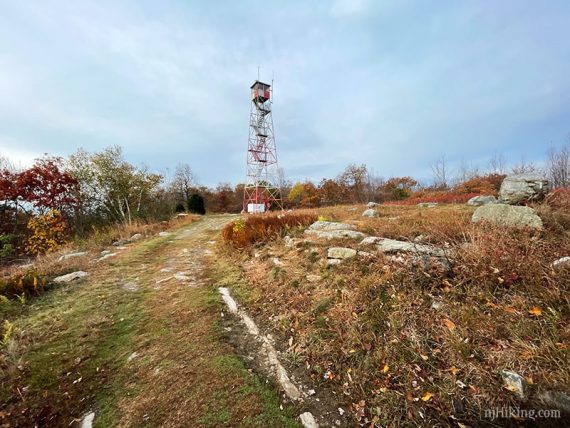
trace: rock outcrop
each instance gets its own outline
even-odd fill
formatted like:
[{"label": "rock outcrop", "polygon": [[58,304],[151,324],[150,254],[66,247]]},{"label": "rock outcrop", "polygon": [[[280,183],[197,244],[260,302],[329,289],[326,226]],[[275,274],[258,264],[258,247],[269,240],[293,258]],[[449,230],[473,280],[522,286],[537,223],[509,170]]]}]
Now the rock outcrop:
[{"label": "rock outcrop", "polygon": [[377,211],[371,208],[365,210],[362,214],[363,217],[367,217],[371,218],[379,216],[378,215]]},{"label": "rock outcrop", "polygon": [[479,195],[479,196],[472,197],[467,203],[467,205],[472,206],[480,206],[489,204],[493,204],[497,203],[497,199],[496,197],[491,195],[487,196],[483,195]]},{"label": "rock outcrop", "polygon": [[522,228],[543,229],[543,224],[541,219],[532,208],[524,206],[517,206],[502,204],[491,204],[478,207],[472,217],[472,222],[487,222],[499,225],[518,228]]},{"label": "rock outcrop", "polygon": [[524,201],[538,201],[544,198],[551,188],[549,180],[537,174],[531,173],[527,173],[525,174],[515,174],[507,176],[502,183],[499,194],[499,202],[507,204],[516,205]]}]

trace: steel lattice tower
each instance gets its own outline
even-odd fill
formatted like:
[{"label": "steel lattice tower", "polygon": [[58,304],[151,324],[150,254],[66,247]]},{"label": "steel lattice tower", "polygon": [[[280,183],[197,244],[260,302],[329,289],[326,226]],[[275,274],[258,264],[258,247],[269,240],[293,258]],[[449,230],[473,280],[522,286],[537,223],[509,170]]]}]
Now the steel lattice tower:
[{"label": "steel lattice tower", "polygon": [[251,87],[251,104],[249,134],[247,156],[247,176],[244,191],[243,208],[244,212],[254,213],[265,212],[271,209],[282,209],[282,203],[281,190],[278,183],[278,167],[272,115],[272,86],[256,80]]}]

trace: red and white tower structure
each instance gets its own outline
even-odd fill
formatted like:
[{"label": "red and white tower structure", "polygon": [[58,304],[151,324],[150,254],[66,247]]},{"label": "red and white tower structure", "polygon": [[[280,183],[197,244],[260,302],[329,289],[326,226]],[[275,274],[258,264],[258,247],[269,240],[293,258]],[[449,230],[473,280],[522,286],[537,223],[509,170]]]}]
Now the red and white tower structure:
[{"label": "red and white tower structure", "polygon": [[265,212],[271,209],[282,209],[282,202],[281,191],[278,181],[278,165],[272,115],[272,86],[257,80],[251,87],[251,105],[249,134],[247,156],[247,176],[244,191],[243,208],[244,212],[253,213]]}]

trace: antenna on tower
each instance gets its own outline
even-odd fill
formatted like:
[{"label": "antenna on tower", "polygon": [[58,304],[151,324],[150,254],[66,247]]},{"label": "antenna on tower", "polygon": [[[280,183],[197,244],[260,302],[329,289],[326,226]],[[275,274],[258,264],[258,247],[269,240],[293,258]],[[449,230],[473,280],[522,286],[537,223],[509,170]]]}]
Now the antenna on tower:
[{"label": "antenna on tower", "polygon": [[272,116],[272,102],[273,96],[272,85],[261,82],[258,78],[251,87],[251,102],[249,134],[247,156],[247,176],[244,188],[243,211],[249,213],[262,213],[274,209],[283,209],[281,191],[278,178],[279,174]]}]

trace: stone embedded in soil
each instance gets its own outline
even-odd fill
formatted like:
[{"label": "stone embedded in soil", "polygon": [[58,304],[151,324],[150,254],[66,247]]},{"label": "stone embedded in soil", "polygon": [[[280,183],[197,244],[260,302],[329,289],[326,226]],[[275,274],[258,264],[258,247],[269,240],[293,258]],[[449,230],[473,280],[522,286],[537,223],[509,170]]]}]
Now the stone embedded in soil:
[{"label": "stone embedded in soil", "polygon": [[363,218],[364,217],[373,218],[378,216],[378,212],[375,210],[371,208],[366,210],[362,213]]},{"label": "stone embedded in soil", "polygon": [[272,260],[273,266],[280,267],[284,266],[284,263],[276,257],[272,258]]},{"label": "stone embedded in soil", "polygon": [[135,233],[129,240],[129,241],[134,242],[140,240],[142,237],[143,239],[143,235],[139,233]]},{"label": "stone embedded in soil", "polygon": [[440,248],[428,245],[390,239],[378,237],[367,237],[361,241],[360,245],[375,244],[379,252],[388,253],[406,252],[424,254],[439,257],[445,257],[445,252]]},{"label": "stone embedded in soil", "polygon": [[421,202],[423,203],[418,203],[417,206],[421,208],[433,208],[439,205],[435,202]]},{"label": "stone embedded in soil", "polygon": [[131,362],[133,360],[138,357],[138,352],[134,351],[136,352],[131,353],[127,359],[127,362]]},{"label": "stone embedded in soil", "polygon": [[95,261],[100,262],[116,256],[118,254],[114,253],[109,253],[104,255]]},{"label": "stone embedded in soil", "polygon": [[73,258],[78,257],[80,257],[88,255],[88,252],[78,252],[74,253],[71,253],[63,255],[58,259],[59,262]]},{"label": "stone embedded in soil", "polygon": [[355,257],[357,255],[357,251],[353,249],[344,247],[332,247],[328,249],[327,253],[327,257],[330,259],[347,259]]},{"label": "stone embedded in soil", "polygon": [[163,237],[167,237],[173,234],[171,232],[161,231],[163,232],[159,232],[158,236]]},{"label": "stone embedded in soil", "polygon": [[87,272],[81,271],[77,271],[68,274],[56,277],[53,281],[57,283],[67,283],[75,280],[83,278],[89,275]]},{"label": "stone embedded in soil", "polygon": [[366,206],[368,207],[366,208],[373,208],[379,205],[378,203],[372,202],[368,202]]},{"label": "stone embedded in soil", "polygon": [[367,236],[364,233],[353,230],[305,230],[305,234],[328,240],[335,239],[341,239],[345,238],[356,239],[361,239]]},{"label": "stone embedded in soil", "polygon": [[346,223],[335,222],[325,221],[317,221],[309,226],[307,230],[320,231],[346,230],[355,230],[356,226]]},{"label": "stone embedded in soil", "polygon": [[557,409],[570,414],[570,396],[562,391],[543,391],[536,397],[548,408],[552,408]]},{"label": "stone embedded in soil", "polygon": [[339,265],[342,261],[341,259],[327,259],[326,263],[328,267],[329,266]]},{"label": "stone embedded in soil", "polygon": [[504,370],[500,373],[506,388],[510,391],[514,393],[521,399],[525,399],[526,395],[527,382],[523,377],[515,372]]},{"label": "stone embedded in soil", "polygon": [[139,287],[137,283],[133,282],[128,282],[123,285],[123,289],[124,289],[128,291],[134,291],[138,290]]},{"label": "stone embedded in soil", "polygon": [[305,412],[298,416],[302,424],[305,428],[318,428],[318,425],[311,412]]}]

